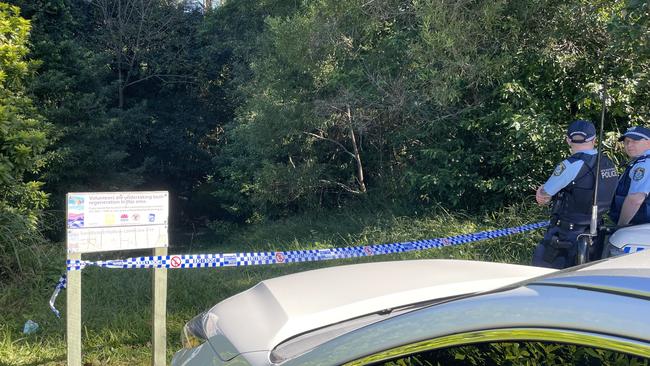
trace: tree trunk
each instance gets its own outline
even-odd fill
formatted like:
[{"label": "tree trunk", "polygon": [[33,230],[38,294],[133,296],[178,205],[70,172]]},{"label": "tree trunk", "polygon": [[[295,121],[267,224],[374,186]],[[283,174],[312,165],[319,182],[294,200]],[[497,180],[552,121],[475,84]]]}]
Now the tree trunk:
[{"label": "tree trunk", "polygon": [[119,109],[123,109],[124,105],[124,84],[122,72],[121,68],[121,64],[122,63],[118,62],[118,69],[119,67],[118,73],[119,77],[118,86],[118,105]]},{"label": "tree trunk", "polygon": [[122,71],[122,54],[123,50],[121,48],[124,38],[122,33],[123,29],[122,27],[124,23],[122,17],[122,4],[121,0],[118,0],[118,13],[117,15],[118,19],[119,33],[119,38],[120,42],[116,46],[117,61],[118,75],[119,80],[118,83],[118,106],[121,111],[124,106],[124,94],[125,82]]},{"label": "tree trunk", "polygon": [[357,178],[359,186],[359,191],[363,193],[367,192],[364,180],[363,166],[362,163],[361,158],[357,144],[352,122],[352,119],[349,105],[347,105],[347,115],[349,123],[349,128],[350,136],[352,144],[354,157],[357,167]]}]

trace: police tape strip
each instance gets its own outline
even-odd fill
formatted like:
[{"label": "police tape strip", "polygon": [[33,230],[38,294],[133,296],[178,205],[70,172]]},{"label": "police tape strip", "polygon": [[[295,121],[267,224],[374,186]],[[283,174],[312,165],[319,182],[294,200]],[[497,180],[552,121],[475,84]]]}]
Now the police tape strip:
[{"label": "police tape strip", "polygon": [[[67,260],[67,271],[77,271],[89,266],[124,269],[147,268],[204,268],[264,265],[340,259],[401,253],[437,248],[456,245],[506,236],[533,230],[547,226],[550,222],[544,221],[520,226],[448,237],[398,243],[324,249],[289,251],[208,254],[175,255],[136,257],[119,260],[95,261],[73,260]],[[66,287],[66,276],[62,275],[49,302],[51,308],[58,318],[60,314],[54,305],[57,297],[61,290]]]},{"label": "police tape strip", "polygon": [[55,302],[59,294],[62,289],[66,288],[67,275],[63,274],[59,280],[51,297],[50,296],[49,304],[50,308],[55,314],[57,318],[60,318],[60,312],[55,307]]}]

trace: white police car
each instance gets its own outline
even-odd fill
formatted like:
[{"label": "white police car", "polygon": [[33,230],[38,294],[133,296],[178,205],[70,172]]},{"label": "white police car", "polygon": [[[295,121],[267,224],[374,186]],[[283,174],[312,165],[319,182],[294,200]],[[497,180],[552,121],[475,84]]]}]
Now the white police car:
[{"label": "white police car", "polygon": [[430,365],[443,364],[478,365],[528,360],[535,364],[601,364],[617,360],[630,364],[649,365],[650,356],[650,251],[595,262],[561,271],[524,266],[494,263],[450,260],[429,260],[375,263],[327,268],[270,279],[221,302],[188,322],[182,333],[184,348],[175,354],[172,365],[398,365]]},{"label": "white police car", "polygon": [[617,256],[617,255],[633,253],[644,250],[650,250],[650,224],[642,224],[639,225],[624,227],[617,230],[609,237],[608,241],[609,245],[603,256]]}]

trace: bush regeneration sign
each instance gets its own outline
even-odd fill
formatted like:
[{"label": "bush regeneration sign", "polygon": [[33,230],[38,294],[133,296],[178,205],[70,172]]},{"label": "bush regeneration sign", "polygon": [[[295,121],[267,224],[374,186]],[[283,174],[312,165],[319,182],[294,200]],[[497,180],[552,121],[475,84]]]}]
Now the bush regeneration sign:
[{"label": "bush regeneration sign", "polygon": [[149,192],[106,192],[84,193],[68,193],[67,198],[67,247],[68,253],[83,253],[163,247],[168,247],[168,192],[162,191],[153,191]]},{"label": "bush regeneration sign", "polygon": [[[165,191],[144,191],[142,192],[102,192],[68,193],[66,197],[66,242],[68,262],[81,259],[83,253],[153,248],[153,256],[167,256],[168,238],[169,192]],[[153,293],[152,298],[152,366],[162,366],[166,364],[166,308],[167,276],[165,268],[153,269],[152,282]],[[67,338],[67,366],[82,366],[81,331],[81,280],[80,271],[67,274]]]}]

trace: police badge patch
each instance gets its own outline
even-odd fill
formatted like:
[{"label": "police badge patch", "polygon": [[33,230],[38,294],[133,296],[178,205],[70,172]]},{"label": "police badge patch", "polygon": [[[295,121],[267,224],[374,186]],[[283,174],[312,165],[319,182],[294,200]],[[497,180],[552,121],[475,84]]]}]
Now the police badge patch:
[{"label": "police badge patch", "polygon": [[633,180],[638,181],[642,179],[643,179],[645,173],[645,169],[641,167],[639,167],[635,169],[633,175]]},{"label": "police badge patch", "polygon": [[556,168],[553,173],[554,176],[560,176],[566,168],[566,167],[562,161]]}]

